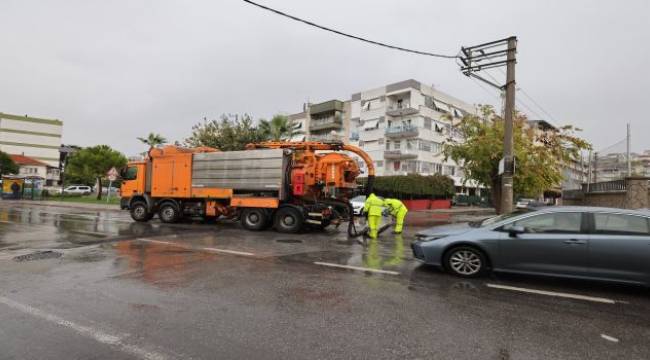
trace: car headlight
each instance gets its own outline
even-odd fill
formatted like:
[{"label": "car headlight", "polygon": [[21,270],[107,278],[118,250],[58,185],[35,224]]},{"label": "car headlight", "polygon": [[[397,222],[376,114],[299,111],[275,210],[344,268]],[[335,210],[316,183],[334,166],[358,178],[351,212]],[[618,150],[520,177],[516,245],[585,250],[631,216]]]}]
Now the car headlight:
[{"label": "car headlight", "polygon": [[420,234],[416,234],[415,236],[417,241],[425,242],[440,239],[445,237],[448,235],[432,235]]}]

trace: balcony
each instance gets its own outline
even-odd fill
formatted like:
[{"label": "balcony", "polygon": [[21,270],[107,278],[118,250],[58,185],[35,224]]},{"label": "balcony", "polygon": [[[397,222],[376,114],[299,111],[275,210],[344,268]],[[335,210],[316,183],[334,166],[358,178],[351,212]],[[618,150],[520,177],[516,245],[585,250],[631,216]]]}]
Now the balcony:
[{"label": "balcony", "polygon": [[388,127],[385,131],[385,136],[388,138],[397,139],[413,137],[417,137],[419,134],[418,128],[412,125],[401,125],[403,126]]},{"label": "balcony", "polygon": [[331,100],[323,103],[315,104],[310,105],[309,111],[312,116],[329,112],[340,112],[344,110],[344,102],[337,100]]},{"label": "balcony", "polygon": [[414,159],[418,157],[418,155],[417,151],[413,150],[403,150],[399,149],[401,150],[388,150],[384,151],[384,158],[387,160],[395,160],[410,159]]},{"label": "balcony", "polygon": [[403,116],[412,115],[418,113],[419,109],[412,105],[408,102],[404,103],[399,103],[393,104],[387,108],[386,113],[389,116]]},{"label": "balcony", "polygon": [[332,117],[317,119],[312,119],[309,126],[310,131],[314,131],[332,129],[341,129],[343,121],[341,116],[332,116]]}]

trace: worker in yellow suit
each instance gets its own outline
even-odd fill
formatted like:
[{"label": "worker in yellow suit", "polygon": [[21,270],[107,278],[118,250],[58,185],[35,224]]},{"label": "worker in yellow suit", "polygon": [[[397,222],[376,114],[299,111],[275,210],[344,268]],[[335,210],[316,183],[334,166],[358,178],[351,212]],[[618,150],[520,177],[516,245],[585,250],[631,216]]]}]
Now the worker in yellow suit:
[{"label": "worker in yellow suit", "polygon": [[404,204],[400,200],[396,199],[391,199],[389,198],[384,200],[383,205],[388,211],[395,220],[396,224],[394,230],[394,234],[401,234],[403,230],[404,220],[407,214],[408,210]]},{"label": "worker in yellow suit", "polygon": [[383,208],[382,210],[383,201],[372,193],[367,197],[365,202],[363,212],[367,214],[368,220],[369,233],[368,234],[370,238],[375,239],[377,238],[379,226],[380,226],[382,214]]}]

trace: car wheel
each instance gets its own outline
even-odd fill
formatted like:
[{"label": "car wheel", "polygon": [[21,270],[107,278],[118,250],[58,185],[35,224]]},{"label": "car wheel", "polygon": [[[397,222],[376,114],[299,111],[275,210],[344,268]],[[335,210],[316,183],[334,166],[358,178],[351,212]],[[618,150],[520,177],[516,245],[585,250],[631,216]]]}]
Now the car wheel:
[{"label": "car wheel", "polygon": [[256,231],[263,230],[267,225],[269,220],[266,211],[262,209],[256,208],[248,208],[243,210],[240,216],[240,221],[243,227],[248,230]]},{"label": "car wheel", "polygon": [[476,248],[468,246],[460,246],[450,250],[445,254],[444,261],[445,269],[456,276],[469,278],[478,277],[484,274],[487,268],[487,259],[483,252]]},{"label": "car wheel", "polygon": [[149,212],[146,203],[138,201],[133,203],[130,207],[130,214],[132,219],[138,222],[145,222],[151,219],[152,215]]},{"label": "car wheel", "polygon": [[174,223],[178,221],[180,217],[180,213],[175,205],[167,203],[162,205],[158,211],[158,215],[160,219],[163,223]]},{"label": "car wheel", "polygon": [[285,207],[278,210],[275,215],[274,222],[274,226],[277,231],[284,233],[295,233],[299,232],[302,228],[304,221],[302,214],[296,209],[291,207]]}]

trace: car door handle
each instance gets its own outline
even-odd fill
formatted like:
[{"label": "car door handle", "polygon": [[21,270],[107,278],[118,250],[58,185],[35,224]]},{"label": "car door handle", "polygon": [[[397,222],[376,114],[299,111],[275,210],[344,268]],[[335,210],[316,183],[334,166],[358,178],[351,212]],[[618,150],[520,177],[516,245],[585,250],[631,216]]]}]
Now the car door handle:
[{"label": "car door handle", "polygon": [[573,239],[569,239],[564,241],[565,244],[569,244],[570,245],[575,244],[579,245],[580,244],[584,244],[587,242],[583,240]]}]

